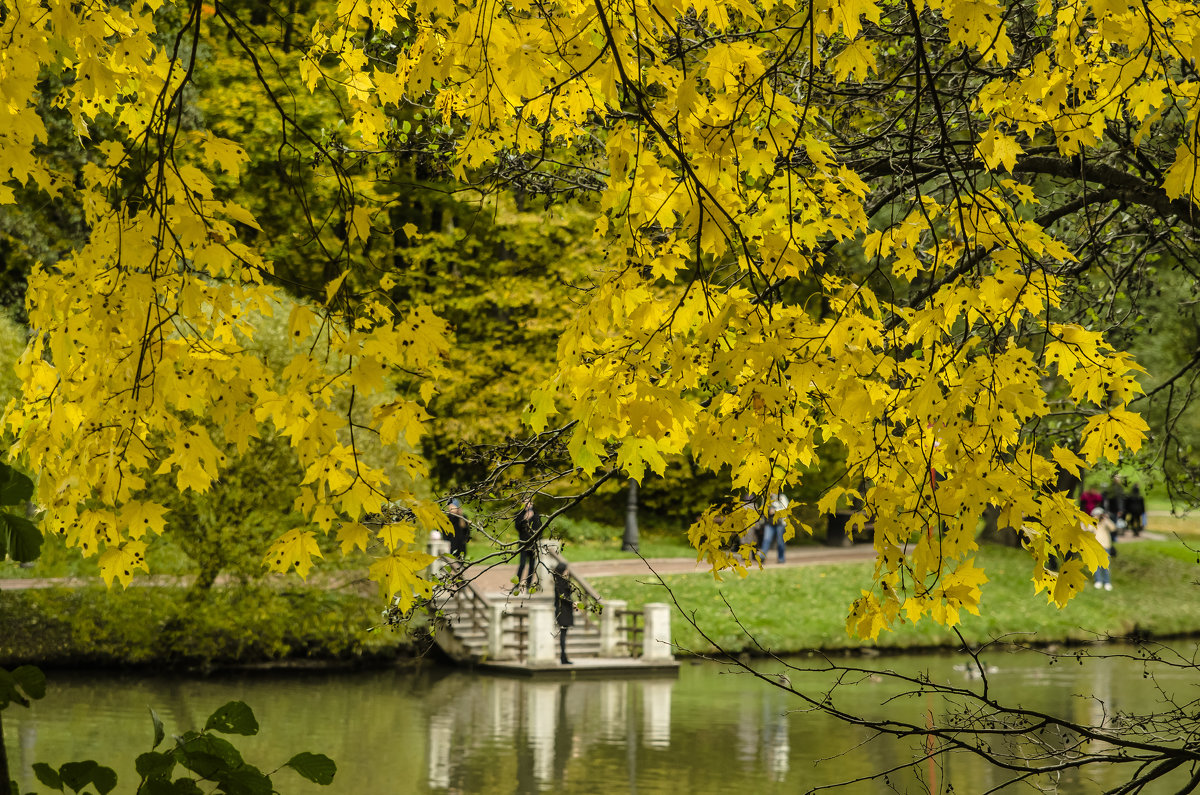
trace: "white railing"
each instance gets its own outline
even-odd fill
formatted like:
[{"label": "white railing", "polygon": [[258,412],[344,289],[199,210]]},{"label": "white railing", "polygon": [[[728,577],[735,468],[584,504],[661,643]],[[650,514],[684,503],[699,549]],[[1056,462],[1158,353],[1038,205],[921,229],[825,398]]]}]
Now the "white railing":
[{"label": "white railing", "polygon": [[[455,563],[448,555],[448,542],[431,541],[428,550],[436,558],[428,573],[438,583],[433,602],[444,612],[461,611],[457,621],[451,621],[441,630],[453,632],[456,626],[468,627],[486,634],[485,658],[494,661],[515,661],[536,665],[553,663],[558,657],[558,628],[554,619],[554,602],[551,566],[560,561],[565,562],[555,541],[541,541],[538,570],[539,588],[535,596],[492,598],[477,590],[468,578],[446,577],[443,570]],[[596,638],[598,642],[597,656],[605,658],[637,657],[647,662],[673,661],[670,628],[670,605],[650,602],[640,610],[630,610],[623,600],[603,600],[590,584],[571,572],[572,583],[586,599],[599,606],[598,613],[591,610],[577,611],[577,624],[569,638],[577,644],[581,638]],[[454,654],[448,643],[441,647]]]}]

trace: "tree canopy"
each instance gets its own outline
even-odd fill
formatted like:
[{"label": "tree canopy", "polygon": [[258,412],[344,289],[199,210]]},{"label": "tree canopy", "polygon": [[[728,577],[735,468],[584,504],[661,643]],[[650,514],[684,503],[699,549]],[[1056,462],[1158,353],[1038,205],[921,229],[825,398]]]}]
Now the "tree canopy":
[{"label": "tree canopy", "polygon": [[[25,300],[32,338],[19,366],[24,394],[5,413],[14,456],[36,473],[49,526],[100,561],[105,578],[126,583],[143,562],[145,532],[161,532],[170,515],[147,495],[147,478],[172,475],[178,491],[204,493],[260,435],[286,437],[302,472],[295,510],[348,547],[383,545],[372,575],[404,600],[421,591],[416,531],[442,525],[441,509],[414,487],[429,471],[416,453],[432,399],[451,379],[452,328],[384,267],[424,231],[408,214],[413,180],[440,178],[461,197],[509,192],[551,214],[566,202],[587,211],[598,251],[580,307],[559,334],[556,371],[531,396],[525,418],[535,432],[564,443],[580,476],[619,470],[638,480],[680,454],[729,479],[730,489],[764,494],[793,487],[821,466],[844,470],[817,505],[824,512],[850,504],[875,525],[876,577],[854,606],[847,628],[864,636],[927,615],[952,626],[961,610],[976,611],[985,575],[974,560],[976,519],[989,504],[1024,535],[1036,589],[1063,605],[1107,559],[1070,497],[1054,489],[1060,475],[1139,451],[1149,428],[1135,410],[1141,368],[1105,336],[1155,268],[1186,268],[1194,234],[1198,16],[1180,0],[930,0],[827,2],[601,0],[537,3],[344,1],[313,6],[143,0],[130,4],[0,0],[0,203],[48,203],[73,220],[75,240],[61,257],[34,266]],[[289,362],[276,372],[253,353],[254,316],[273,313],[285,288],[312,298],[290,305]],[[714,505],[689,532],[716,570],[739,566],[727,543],[742,527]],[[306,573],[318,551],[312,529],[296,526],[274,541],[267,566]],[[359,455],[366,436],[393,450],[395,478]],[[282,207],[295,207],[293,242],[263,230]],[[281,174],[276,200],[253,199],[251,183]],[[390,504],[403,520],[377,528],[362,521]],[[67,159],[51,145],[66,129],[82,152]],[[205,119],[198,95],[219,91],[228,99]]]}]

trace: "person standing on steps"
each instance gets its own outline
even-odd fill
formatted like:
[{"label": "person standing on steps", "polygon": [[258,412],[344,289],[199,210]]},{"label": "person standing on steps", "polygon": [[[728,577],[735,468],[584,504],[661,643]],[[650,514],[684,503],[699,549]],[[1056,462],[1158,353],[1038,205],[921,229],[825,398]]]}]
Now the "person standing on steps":
[{"label": "person standing on steps", "polygon": [[470,533],[470,525],[463,513],[459,500],[451,499],[446,514],[452,528],[450,539],[450,548],[452,556],[461,560],[465,559]]},{"label": "person standing on steps", "polygon": [[541,540],[541,519],[534,507],[532,497],[526,498],[514,521],[520,546],[519,562],[517,573],[517,589],[530,590],[535,579],[538,560],[538,545]]},{"label": "person standing on steps", "polygon": [[554,593],[554,608],[556,623],[559,628],[560,658],[561,664],[566,665],[571,664],[566,652],[568,629],[574,625],[574,597],[567,564],[561,560],[555,568],[553,573]]}]

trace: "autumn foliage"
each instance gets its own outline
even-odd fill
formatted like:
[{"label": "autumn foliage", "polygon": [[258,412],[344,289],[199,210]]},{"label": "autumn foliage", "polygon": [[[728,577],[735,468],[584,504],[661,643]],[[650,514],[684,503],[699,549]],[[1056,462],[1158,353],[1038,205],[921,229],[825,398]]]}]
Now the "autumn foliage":
[{"label": "autumn foliage", "polygon": [[[20,366],[25,396],[6,413],[13,455],[35,471],[48,525],[100,560],[106,579],[124,582],[142,565],[145,539],[171,518],[144,497],[147,478],[171,475],[180,490],[205,491],[266,428],[287,438],[305,473],[296,510],[349,547],[383,546],[372,575],[406,599],[420,590],[417,530],[441,524],[440,509],[360,456],[360,439],[371,434],[395,451],[395,468],[416,482],[427,472],[415,449],[454,340],[448,326],[424,305],[398,299],[379,267],[380,249],[402,239],[388,212],[402,190],[379,175],[416,156],[464,186],[587,207],[604,257],[574,318],[561,332],[555,374],[531,396],[525,418],[536,433],[561,428],[581,475],[617,468],[639,480],[681,454],[729,478],[731,492],[789,489],[822,465],[844,470],[819,509],[853,506],[874,522],[878,567],[849,618],[849,630],[871,637],[895,621],[930,616],[949,625],[978,606],[985,575],[974,563],[976,521],[989,504],[1024,535],[1034,587],[1062,605],[1106,559],[1071,498],[1053,488],[1059,476],[1139,449],[1149,428],[1128,405],[1140,392],[1137,365],[1076,310],[1101,246],[1112,256],[1187,231],[1195,189],[1198,17],[1184,1],[955,0],[756,2],[569,0],[551,3],[341,1],[252,23],[238,3],[121,5],[0,0],[0,203],[31,196],[82,206],[88,229],[84,244],[33,274],[27,298],[32,339]],[[261,95],[283,142],[317,163],[343,232],[326,247],[315,299],[290,308],[291,361],[277,372],[248,352],[256,317],[282,307],[281,288],[246,196],[247,147],[219,130],[184,124],[190,86],[207,67],[203,47],[248,64],[245,90]],[[743,527],[715,505],[689,534],[716,569],[737,565],[727,541]],[[65,113],[89,154],[82,167],[61,167],[46,149],[46,117]],[[275,542],[267,566],[306,574],[317,549],[312,529],[296,528]],[[339,110],[337,130],[306,125],[295,110],[304,93]],[[399,382],[414,388],[360,416],[353,407]],[[391,502],[408,518],[382,530],[361,520]],[[1057,574],[1046,566],[1052,556],[1073,558]]]}]

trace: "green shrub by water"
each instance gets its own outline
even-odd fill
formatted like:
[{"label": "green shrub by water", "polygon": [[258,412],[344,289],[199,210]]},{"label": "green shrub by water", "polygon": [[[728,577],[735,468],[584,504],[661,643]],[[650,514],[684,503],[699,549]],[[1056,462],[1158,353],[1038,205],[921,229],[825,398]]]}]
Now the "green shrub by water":
[{"label": "green shrub by water", "polygon": [[[857,563],[754,571],[744,579],[728,574],[721,583],[704,574],[672,575],[662,578],[666,586],[648,576],[600,578],[593,582],[604,597],[627,600],[633,608],[648,602],[678,602],[679,608],[694,618],[699,630],[675,612],[671,621],[674,640],[683,650],[708,654],[718,647],[731,652],[766,652],[779,653],[871,647],[899,649],[961,645],[955,633],[924,618],[919,624],[901,624],[892,632],[882,632],[875,643],[847,636],[844,623],[851,602],[871,581],[873,563]],[[976,561],[986,569],[990,582],[984,586],[980,617],[963,612],[960,630],[969,643],[980,644],[1005,636],[1028,643],[1083,642],[1130,635],[1163,636],[1200,633],[1199,565],[1196,554],[1177,542],[1144,542],[1121,545],[1113,569],[1114,592],[1089,589],[1060,610],[1032,591],[1030,558],[1020,550],[989,546],[981,550]]]},{"label": "green shrub by water", "polygon": [[276,589],[264,587],[219,588],[201,592],[162,587],[138,587],[122,590],[95,585],[74,589],[51,588],[0,592],[0,666],[27,662],[42,665],[157,665],[204,668],[232,664],[260,663],[298,659],[351,661],[393,657],[405,647],[404,637],[390,630],[369,631],[379,620],[380,599],[312,588]]}]

